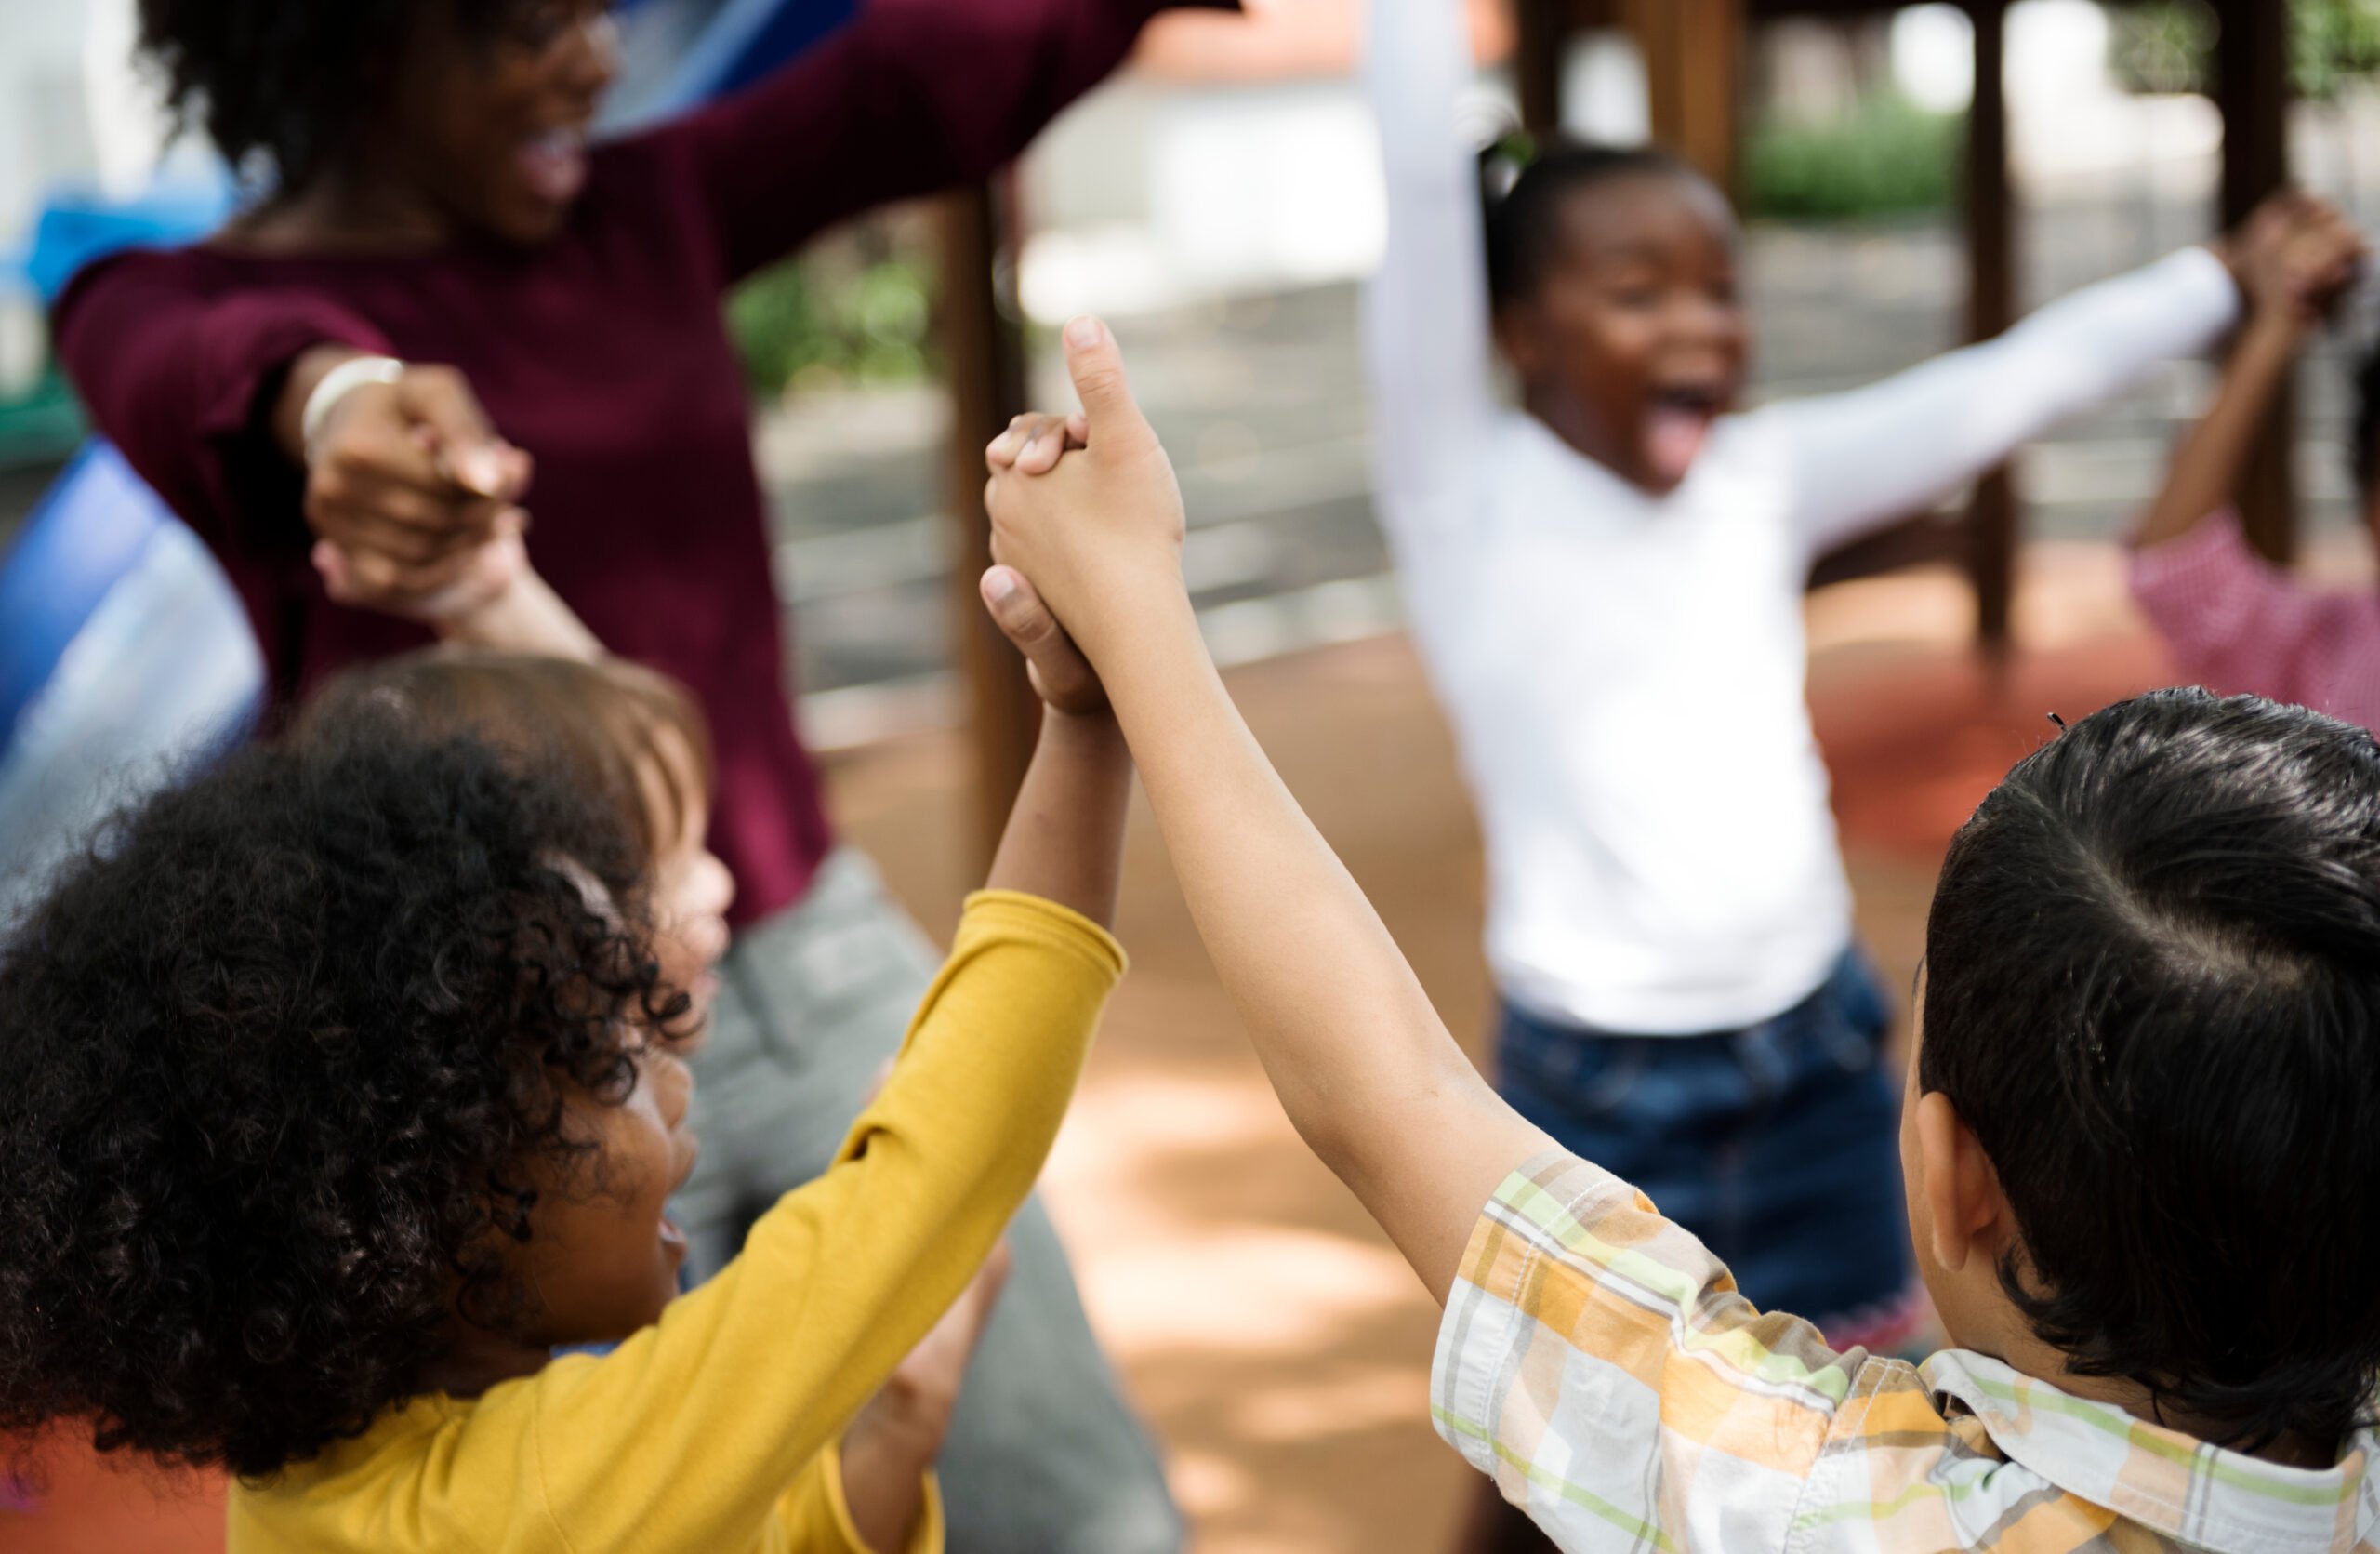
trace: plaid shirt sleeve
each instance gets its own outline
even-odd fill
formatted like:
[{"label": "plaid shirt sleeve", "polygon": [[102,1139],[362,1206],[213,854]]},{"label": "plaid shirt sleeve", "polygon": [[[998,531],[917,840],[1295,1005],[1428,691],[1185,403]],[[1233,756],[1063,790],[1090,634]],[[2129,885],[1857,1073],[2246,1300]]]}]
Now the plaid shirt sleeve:
[{"label": "plaid shirt sleeve", "polygon": [[1712,1255],[1623,1181],[1559,1150],[1531,1160],[1502,1183],[1477,1223],[1446,1307],[1433,1372],[1432,1413],[1439,1432],[1569,1554],[1937,1554],[1956,1549],[2009,1554],[2293,1553],[2380,1549],[2380,1431],[2359,1429],[2334,1468],[2314,1470],[2220,1449],[2103,1403],[2069,1395],[1979,1353],[1946,1349],[1924,1365],[1830,1351],[1809,1323],[1753,1309]]},{"label": "plaid shirt sleeve", "polygon": [[1809,1323],[1753,1309],[1716,1258],[1624,1182],[1575,1157],[1556,1151],[1529,1162],[1505,1180],[1477,1223],[1444,1313],[1433,1371],[1433,1417],[1439,1433],[1568,1550],[1721,1550],[1738,1554],[1785,1547],[1839,1413],[1861,1385],[1862,1357],[1832,1353]]}]

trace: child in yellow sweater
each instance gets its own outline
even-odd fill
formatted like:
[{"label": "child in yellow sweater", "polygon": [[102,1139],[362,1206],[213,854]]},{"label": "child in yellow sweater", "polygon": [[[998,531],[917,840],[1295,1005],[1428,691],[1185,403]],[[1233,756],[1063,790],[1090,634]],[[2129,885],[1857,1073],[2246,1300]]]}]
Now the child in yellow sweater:
[{"label": "child in yellow sweater", "polygon": [[[925,1470],[949,1399],[885,1384],[908,1353],[925,1378],[955,1379],[988,1295],[981,1286],[945,1323],[1040,1167],[1121,953],[1108,936],[1129,759],[1080,661],[1039,643],[1051,711],[1007,838],[889,1079],[825,1177],[781,1201],[729,1270],[678,1298],[682,1243],[663,1205],[694,1160],[681,1045],[699,1028],[705,924],[725,903],[663,883],[673,854],[553,764],[431,733],[401,697],[348,695],[283,746],[256,750],[129,816],[18,930],[0,965],[21,1083],[0,1106],[0,1432],[72,1417],[91,1421],[99,1443],[231,1468],[231,1548],[938,1548],[941,1526]],[[664,739],[639,776],[697,795]],[[599,1343],[615,1351],[549,1358],[555,1348]]]}]

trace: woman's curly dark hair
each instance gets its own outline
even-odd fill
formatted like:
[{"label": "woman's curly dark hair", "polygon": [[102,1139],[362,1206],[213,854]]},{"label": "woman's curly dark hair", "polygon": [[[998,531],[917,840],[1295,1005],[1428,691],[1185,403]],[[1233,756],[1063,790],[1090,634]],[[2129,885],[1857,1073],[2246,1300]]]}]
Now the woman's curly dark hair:
[{"label": "woman's curly dark hair", "polygon": [[383,109],[395,69],[423,20],[450,20],[470,38],[485,38],[522,7],[518,0],[139,0],[139,48],[161,73],[167,104],[182,126],[200,126],[231,166],[252,175],[262,162],[282,192],[301,189],[354,146],[372,115]]},{"label": "woman's curly dark hair", "polygon": [[[654,1017],[683,1009],[651,958],[634,850],[611,809],[466,738],[428,740],[364,707],[342,727],[316,728],[303,744],[252,749],[116,820],[0,950],[0,997],[12,1079],[0,1097],[0,1436],[70,1418],[91,1426],[97,1444],[262,1476],[363,1430],[390,1403],[416,1393],[454,1315],[502,1332],[527,1308],[507,1270],[506,1246],[527,1239],[536,1159],[571,1164],[594,1148],[562,1124],[566,1092],[625,1100]],[[614,896],[608,911],[586,886],[590,875]]]}]

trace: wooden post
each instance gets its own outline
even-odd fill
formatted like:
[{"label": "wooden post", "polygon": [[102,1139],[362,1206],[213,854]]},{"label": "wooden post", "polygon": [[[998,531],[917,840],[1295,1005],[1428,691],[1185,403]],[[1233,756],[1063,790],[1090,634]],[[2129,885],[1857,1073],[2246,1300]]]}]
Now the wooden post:
[{"label": "wooden post", "polygon": [[1739,145],[1739,109],[1746,36],[1745,0],[1629,0],[1623,13],[1644,56],[1654,140],[1681,155],[1725,190],[1734,191]]},{"label": "wooden post", "polygon": [[[2007,328],[2016,319],[2016,224],[2008,155],[2008,125],[2004,84],[2005,0],[1977,0],[1969,7],[1974,28],[1974,93],[1966,156],[1966,214],[1970,278],[1967,326],[1970,340],[1988,339]],[[2010,641],[2015,564],[2019,525],[2014,484],[2005,466],[1986,475],[1977,486],[1969,514],[1969,571],[1977,598],[1979,638],[1990,651],[2003,654]]]},{"label": "wooden post", "polygon": [[945,195],[937,213],[943,256],[938,325],[952,403],[946,483],[948,511],[959,532],[953,582],[954,634],[968,692],[971,736],[975,757],[979,862],[987,866],[1030,758],[1040,711],[1022,661],[990,620],[978,595],[978,579],[990,563],[987,521],[981,503],[985,478],[983,448],[1026,404],[1025,365],[1015,308],[1002,306],[1000,221],[994,190],[986,184]]},{"label": "wooden post", "polygon": [[1563,0],[1514,0],[1515,45],[1514,66],[1523,126],[1533,131],[1559,129],[1563,117],[1562,64],[1571,20],[1571,7]]},{"label": "wooden post", "polygon": [[[2288,174],[2287,113],[2291,88],[2289,7],[2281,0],[2225,0],[2219,7],[2220,30],[2215,92],[2225,124],[2221,215],[2227,229],[2237,227],[2264,197],[2286,180]],[[2292,463],[2295,421],[2294,387],[2285,379],[2242,475],[2238,503],[2250,542],[2269,560],[2285,563],[2293,557],[2295,535],[2294,474]]]}]

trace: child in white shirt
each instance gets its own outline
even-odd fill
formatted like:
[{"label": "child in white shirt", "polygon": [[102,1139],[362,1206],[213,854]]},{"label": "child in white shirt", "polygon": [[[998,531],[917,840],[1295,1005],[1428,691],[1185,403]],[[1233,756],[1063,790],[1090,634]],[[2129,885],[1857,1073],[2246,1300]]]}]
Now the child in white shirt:
[{"label": "child in white shirt", "polygon": [[[1452,0],[1375,0],[1367,73],[1390,188],[1389,250],[1366,299],[1380,512],[1397,556],[1414,630],[1457,733],[1485,831],[1490,879],[1487,950],[1503,1002],[1499,1086],[1522,1113],[1569,1149],[1633,1182],[1724,1259],[1756,1302],[1810,1314],[1838,1343],[1906,1344],[1922,1317],[1899,1214],[1894,1087],[1877,1062],[1886,1010],[1854,939],[1851,899],[1805,697],[1804,591],[1813,560],[1862,532],[1930,507],[2062,419],[2109,399],[2158,362],[2207,350],[2239,316],[2240,290],[2224,259],[2199,246],[2052,305],[2004,336],[1851,392],[1742,410],[1752,330],[1738,291],[1739,229],[1717,190],[1660,153],[1544,146],[1487,210],[1454,118],[1470,60]],[[1518,379],[1520,405],[1502,404],[1491,379],[1490,341]]]}]

